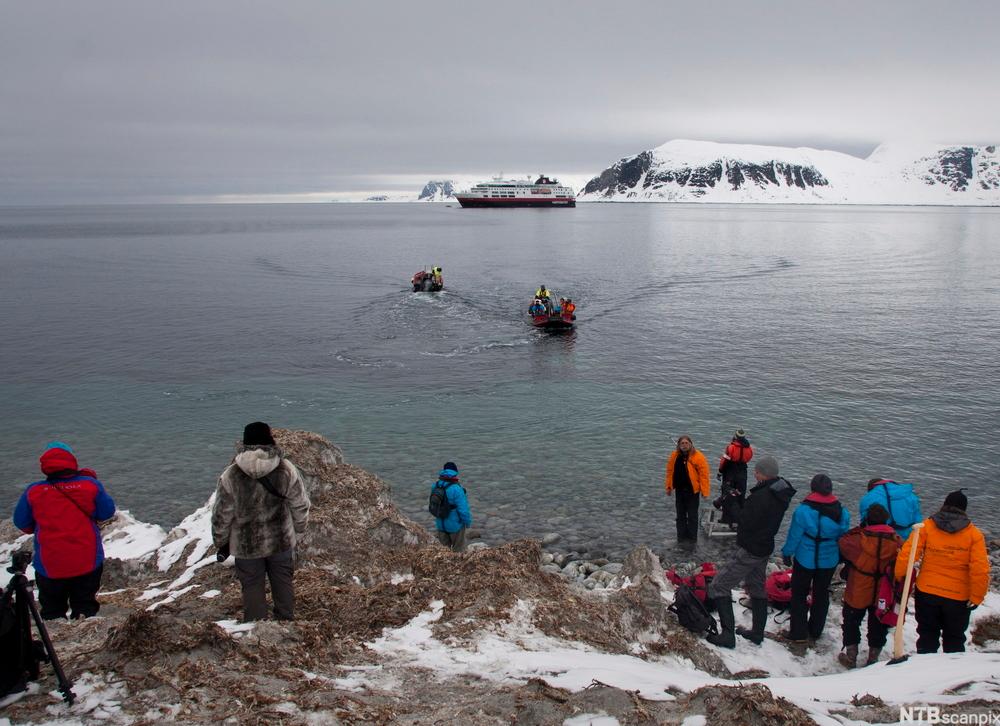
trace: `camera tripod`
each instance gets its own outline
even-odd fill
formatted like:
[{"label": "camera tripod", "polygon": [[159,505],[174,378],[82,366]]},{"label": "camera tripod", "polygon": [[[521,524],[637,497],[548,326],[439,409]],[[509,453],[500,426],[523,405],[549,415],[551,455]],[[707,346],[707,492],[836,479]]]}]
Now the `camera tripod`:
[{"label": "camera tripod", "polygon": [[[6,569],[13,575],[3,593],[2,605],[5,609],[13,601],[15,615],[21,640],[21,655],[22,659],[33,651],[37,643],[33,642],[31,636],[31,621],[33,620],[43,643],[45,657],[52,666],[57,678],[59,689],[66,703],[71,705],[75,699],[71,684],[62,668],[44,622],[41,618],[36,604],[29,588],[25,570],[30,559],[30,554],[18,552],[13,556],[12,565]],[[33,663],[25,672],[30,681],[38,677],[37,663]]]}]

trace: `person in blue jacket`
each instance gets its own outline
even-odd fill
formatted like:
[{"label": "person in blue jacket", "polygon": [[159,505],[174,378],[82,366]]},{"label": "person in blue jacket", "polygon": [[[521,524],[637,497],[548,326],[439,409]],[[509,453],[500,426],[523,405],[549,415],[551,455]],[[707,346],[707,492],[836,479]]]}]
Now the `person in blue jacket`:
[{"label": "person in blue jacket", "polygon": [[[792,566],[790,613],[790,629],[784,633],[789,640],[799,643],[818,640],[822,635],[829,607],[829,587],[835,570],[840,560],[838,540],[850,527],[850,514],[833,495],[833,482],[827,474],[816,474],[811,481],[811,492],[795,510],[782,552],[784,564]],[[811,606],[806,603],[811,590],[812,594]]]},{"label": "person in blue jacket", "polygon": [[867,511],[874,504],[881,504],[889,513],[889,524],[904,541],[908,538],[914,524],[923,520],[918,496],[914,493],[912,483],[899,483],[881,478],[873,478],[868,483],[868,493],[860,500],[860,514],[862,525],[866,522]]},{"label": "person in blue jacket", "polygon": [[47,620],[65,618],[68,610],[71,618],[92,617],[98,613],[100,606],[96,596],[102,579],[104,552],[99,525],[115,515],[116,505],[92,469],[80,468],[72,449],[65,443],[54,441],[47,445],[39,460],[41,471],[46,478],[28,485],[14,509],[13,522],[23,532],[34,535],[34,569],[42,618]]},{"label": "person in blue jacket", "polygon": [[443,487],[450,509],[448,516],[444,518],[436,518],[437,537],[441,543],[456,552],[463,552],[466,548],[466,539],[467,529],[473,523],[465,490],[459,482],[457,465],[449,460],[440,471],[438,480],[432,486],[432,492],[435,487]]}]

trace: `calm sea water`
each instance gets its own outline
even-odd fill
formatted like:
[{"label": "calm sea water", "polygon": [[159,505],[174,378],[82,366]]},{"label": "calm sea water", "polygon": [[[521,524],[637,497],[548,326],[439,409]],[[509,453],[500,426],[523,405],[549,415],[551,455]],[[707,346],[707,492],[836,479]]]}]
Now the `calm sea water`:
[{"label": "calm sea water", "polygon": [[[969,487],[971,517],[994,534],[1000,529],[1000,499],[995,477],[1000,456],[1000,209],[782,207],[667,205],[583,205],[573,210],[464,210],[448,205],[330,205],[187,206],[0,209],[0,465],[0,496],[11,508],[24,483],[35,478],[41,445],[55,437],[73,444],[83,464],[95,467],[121,505],[143,519],[172,525],[208,498],[244,424],[252,420],[320,432],[343,448],[349,460],[382,475],[405,511],[424,522],[427,488],[445,459],[457,461],[485,540],[561,532],[566,547],[599,547],[618,554],[639,543],[660,547],[673,541],[673,506],[663,494],[663,465],[677,435],[688,432],[714,464],[735,427],[745,427],[759,452],[773,453],[803,497],[812,473],[827,471],[852,510],[873,475],[915,482],[929,512],[956,486]],[[578,302],[578,330],[555,337],[530,329],[523,315],[530,295],[540,282]],[[411,294],[407,282],[416,268],[443,265],[447,290],[438,296]]]}]

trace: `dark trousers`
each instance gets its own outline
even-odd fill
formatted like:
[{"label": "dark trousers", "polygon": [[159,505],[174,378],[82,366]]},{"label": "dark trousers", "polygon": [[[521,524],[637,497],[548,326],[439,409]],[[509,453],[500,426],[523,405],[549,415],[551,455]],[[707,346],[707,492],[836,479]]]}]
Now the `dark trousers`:
[{"label": "dark trousers", "polygon": [[465,552],[467,544],[467,528],[463,526],[458,532],[451,533],[440,530],[436,532],[437,538],[440,543],[456,552]]},{"label": "dark trousers", "polygon": [[918,638],[916,646],[918,653],[937,653],[940,639],[944,652],[964,652],[966,635],[971,613],[965,601],[956,600],[926,593],[916,589],[914,599]]},{"label": "dark trousers", "polygon": [[[808,637],[817,640],[821,637],[825,624],[829,607],[829,587],[836,568],[809,569],[802,566],[796,561],[793,565],[791,582],[790,619],[790,638],[794,640],[804,640]],[[812,604],[807,606],[807,596],[812,592]]]},{"label": "dark trousers", "polygon": [[723,475],[721,496],[719,501],[721,512],[720,522],[724,524],[737,524],[744,504],[747,482],[747,466],[743,464],[736,464],[731,462],[724,468]]},{"label": "dark trousers", "polygon": [[721,512],[720,522],[723,524],[737,524],[744,505],[744,495],[730,484],[724,481],[722,488],[722,493],[718,501]]},{"label": "dark trousers", "polygon": [[868,614],[867,641],[869,649],[885,647],[889,627],[881,622],[876,615],[876,609],[874,605],[867,608],[854,608],[844,603],[842,612],[843,616],[842,630],[844,646],[859,645],[861,640],[861,623]]},{"label": "dark trousers", "polygon": [[759,557],[751,554],[742,548],[737,546],[732,556],[718,571],[709,586],[708,593],[711,598],[731,599],[731,590],[742,582],[747,595],[752,599],[766,599],[766,572],[769,556]]},{"label": "dark trousers", "polygon": [[701,495],[689,490],[674,489],[674,503],[677,508],[677,542],[696,542],[698,538],[698,506],[701,501]]},{"label": "dark trousers", "polygon": [[69,608],[71,618],[90,617],[98,613],[100,606],[96,598],[96,594],[100,587],[103,565],[90,573],[70,578],[51,578],[35,573],[41,617],[47,620],[65,618]]},{"label": "dark trousers", "polygon": [[698,515],[700,500],[700,495],[692,490],[675,489],[674,493],[675,497],[677,533],[677,542],[688,541],[697,541]]},{"label": "dark trousers", "polygon": [[247,559],[235,558],[235,570],[242,587],[242,594],[244,610],[244,621],[264,620],[267,616],[267,607],[265,593],[265,575],[270,583],[275,617],[279,620],[292,620],[294,605],[293,568],[294,550],[287,551],[266,557]]}]

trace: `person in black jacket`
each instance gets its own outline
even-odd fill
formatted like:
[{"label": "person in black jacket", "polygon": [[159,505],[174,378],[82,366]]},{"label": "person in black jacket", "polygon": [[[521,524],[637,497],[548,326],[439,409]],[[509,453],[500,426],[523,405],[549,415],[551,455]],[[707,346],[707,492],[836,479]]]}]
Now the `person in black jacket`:
[{"label": "person in black jacket", "polygon": [[[710,585],[708,594],[714,601],[719,614],[721,632],[707,635],[709,642],[722,647],[734,648],[736,632],[757,644],[762,643],[767,616],[767,601],[765,586],[767,562],[774,550],[774,539],[795,491],[788,481],[778,476],[779,470],[778,462],[773,456],[763,456],[753,469],[756,485],[751,489],[739,517],[735,554],[719,571]],[[742,581],[750,598],[753,619],[751,629],[736,628],[730,591]]]}]

